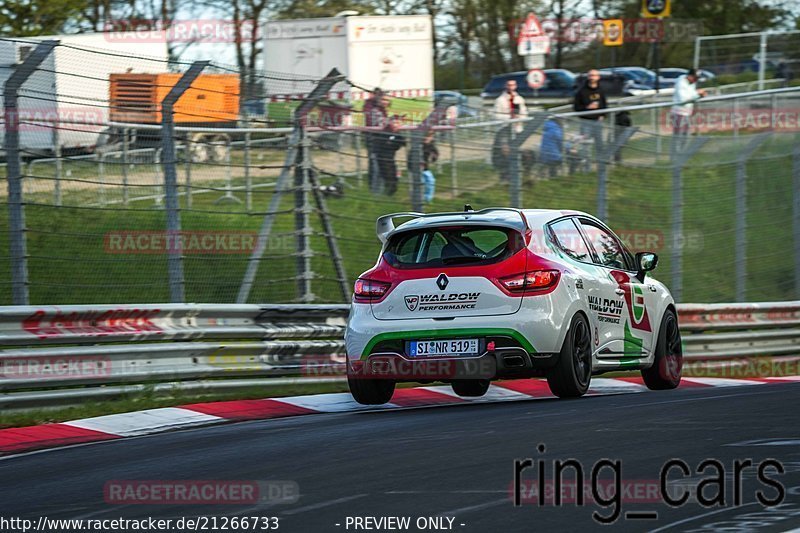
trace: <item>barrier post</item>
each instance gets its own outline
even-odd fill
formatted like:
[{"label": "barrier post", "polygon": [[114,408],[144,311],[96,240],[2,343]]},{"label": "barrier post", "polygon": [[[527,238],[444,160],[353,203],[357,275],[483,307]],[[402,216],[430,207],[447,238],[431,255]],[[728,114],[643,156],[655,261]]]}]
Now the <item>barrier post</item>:
[{"label": "barrier post", "polygon": [[[162,163],[164,174],[164,187],[167,228],[168,235],[174,240],[179,236],[181,231],[180,210],[177,186],[177,157],[175,143],[175,127],[173,113],[174,105],[209,63],[208,61],[195,61],[187,70],[164,98],[161,103],[162,121]],[[173,244],[168,251],[168,273],[170,297],[170,301],[174,303],[181,303],[185,301],[185,282],[183,268],[183,251]]]},{"label": "barrier post", "polygon": [[4,85],[3,89],[5,126],[4,147],[7,165],[7,175],[9,231],[9,246],[11,269],[12,301],[14,305],[29,305],[29,287],[25,233],[25,219],[23,202],[19,126],[19,91],[24,82],[30,77],[58,44],[58,41],[48,40],[38,44],[21,65],[16,66]]},{"label": "barrier post", "polygon": [[746,296],[747,256],[747,243],[746,239],[747,225],[747,206],[746,165],[747,161],[756,149],[770,137],[770,131],[758,135],[751,139],[741,152],[737,162],[735,204],[735,256],[734,260],[735,268],[735,299],[736,303],[745,301]]}]

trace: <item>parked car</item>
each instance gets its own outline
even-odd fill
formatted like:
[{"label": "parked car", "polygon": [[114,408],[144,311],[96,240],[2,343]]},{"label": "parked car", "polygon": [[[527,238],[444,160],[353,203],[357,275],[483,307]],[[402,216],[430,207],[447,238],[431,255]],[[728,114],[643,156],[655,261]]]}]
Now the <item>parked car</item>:
[{"label": "parked car", "polygon": [[[354,399],[361,404],[382,404],[390,401],[398,382],[448,381],[459,396],[483,396],[492,379],[546,376],[551,391],[558,397],[579,397],[587,392],[593,374],[639,370],[650,389],[673,389],[681,381],[682,349],[675,304],[666,286],[646,274],[657,266],[658,257],[652,252],[631,253],[606,224],[589,214],[568,210],[492,208],[475,211],[467,205],[462,213],[396,213],[377,218],[376,231],[383,246],[375,266],[357,278],[345,335],[348,383]],[[395,227],[395,218],[411,219]]]},{"label": "parked car", "polygon": [[478,116],[478,110],[473,107],[469,106],[468,100],[467,96],[457,91],[447,90],[434,91],[434,104],[438,104],[441,100],[446,99],[452,102],[456,102],[459,118],[468,117],[474,117]]},{"label": "parked car", "polygon": [[628,95],[633,94],[637,91],[643,91],[655,89],[655,74],[651,71],[642,67],[611,67],[600,69],[600,72],[609,74],[613,73],[623,77],[625,81],[621,94]]},{"label": "parked car", "polygon": [[[688,73],[688,69],[671,67],[667,67],[659,69],[659,74],[662,79],[671,80],[673,84],[679,77]],[[699,69],[698,73],[699,75],[699,82],[702,83],[712,81],[716,76],[710,71],[703,69]]]},{"label": "parked car", "polygon": [[526,79],[527,71],[522,71],[497,75],[492,77],[483,90],[481,97],[487,99],[494,99],[501,95],[505,88],[506,81],[513,78],[517,83],[517,91],[522,97],[529,98],[539,97],[544,98],[568,98],[573,96],[575,88],[575,73],[565,69],[545,69],[546,82],[542,88],[535,90],[529,87]]}]

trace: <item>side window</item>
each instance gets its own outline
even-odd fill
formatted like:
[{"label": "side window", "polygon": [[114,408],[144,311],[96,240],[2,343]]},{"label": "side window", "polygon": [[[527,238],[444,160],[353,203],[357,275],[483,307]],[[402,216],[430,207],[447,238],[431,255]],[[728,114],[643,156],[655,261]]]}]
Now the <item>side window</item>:
[{"label": "side window", "polygon": [[551,224],[551,228],[557,240],[557,244],[568,256],[579,261],[589,262],[593,261],[591,255],[582,236],[575,225],[572,219],[564,219]]},{"label": "side window", "polygon": [[594,249],[599,259],[599,263],[604,266],[627,270],[629,267],[627,263],[625,255],[617,240],[608,232],[604,229],[586,220],[581,220],[581,225],[587,236],[590,244]]}]

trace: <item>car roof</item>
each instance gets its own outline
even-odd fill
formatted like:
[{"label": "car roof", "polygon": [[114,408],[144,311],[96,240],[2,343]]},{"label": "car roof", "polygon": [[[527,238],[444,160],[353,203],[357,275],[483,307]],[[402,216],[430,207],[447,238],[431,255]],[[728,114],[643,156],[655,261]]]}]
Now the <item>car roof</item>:
[{"label": "car roof", "polygon": [[[553,220],[566,216],[585,216],[595,219],[592,215],[577,210],[539,209],[519,209],[499,207],[473,211],[438,213],[423,214],[415,213],[397,213],[380,217],[377,222],[377,232],[380,239],[384,241],[397,232],[403,232],[430,227],[454,225],[486,225],[506,227],[523,232],[532,228],[539,228]],[[395,228],[393,224],[386,224],[396,217],[413,217],[412,219],[399,225]]]}]

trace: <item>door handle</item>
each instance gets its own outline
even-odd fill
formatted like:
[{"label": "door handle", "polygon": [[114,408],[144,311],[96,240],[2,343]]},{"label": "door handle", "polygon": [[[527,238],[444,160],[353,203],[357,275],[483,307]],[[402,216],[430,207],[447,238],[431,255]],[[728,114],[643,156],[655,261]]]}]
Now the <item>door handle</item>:
[{"label": "door handle", "polygon": [[624,290],[620,288],[616,288],[618,289],[615,289],[615,293],[620,296],[624,295]]}]

